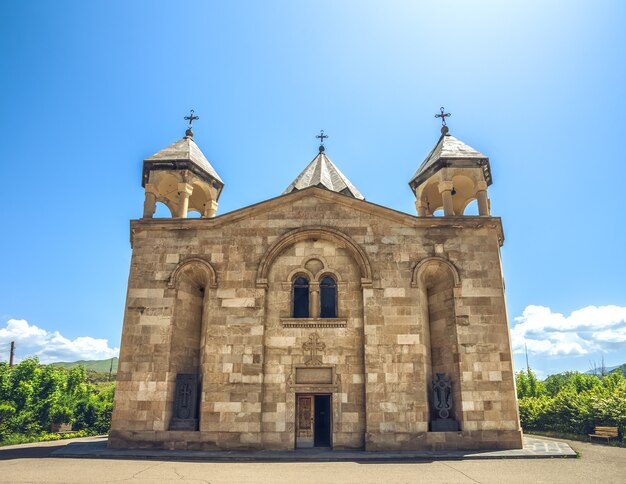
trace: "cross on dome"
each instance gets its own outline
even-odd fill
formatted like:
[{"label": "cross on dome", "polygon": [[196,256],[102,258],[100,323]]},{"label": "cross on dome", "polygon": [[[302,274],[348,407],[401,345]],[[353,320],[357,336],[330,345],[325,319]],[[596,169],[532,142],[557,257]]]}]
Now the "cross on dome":
[{"label": "cross on dome", "polygon": [[319,151],[322,152],[324,151],[324,139],[329,138],[327,137],[329,136],[324,134],[324,130],[320,130],[320,135],[317,135],[316,138],[320,139],[320,144]]},{"label": "cross on dome", "polygon": [[436,118],[441,118],[442,123],[442,127],[447,125],[445,119],[446,117],[450,117],[452,115],[449,113],[444,113],[444,107],[440,107],[440,114],[436,114],[435,117]]},{"label": "cross on dome", "polygon": [[188,129],[187,129],[185,134],[189,137],[193,137],[192,126],[193,121],[195,120],[199,120],[199,117],[194,115],[195,110],[191,109],[190,111],[190,115],[183,118],[188,121],[189,121]]}]

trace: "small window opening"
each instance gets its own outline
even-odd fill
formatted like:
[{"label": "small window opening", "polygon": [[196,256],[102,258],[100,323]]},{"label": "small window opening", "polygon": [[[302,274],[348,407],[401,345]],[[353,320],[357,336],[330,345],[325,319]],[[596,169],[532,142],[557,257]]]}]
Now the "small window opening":
[{"label": "small window opening", "polygon": [[297,277],[293,283],[293,309],[292,316],[295,318],[309,318],[309,282],[307,278],[303,277]]},{"label": "small window opening", "polygon": [[321,280],[320,287],[320,318],[337,318],[337,286],[335,281],[331,276],[326,276]]}]

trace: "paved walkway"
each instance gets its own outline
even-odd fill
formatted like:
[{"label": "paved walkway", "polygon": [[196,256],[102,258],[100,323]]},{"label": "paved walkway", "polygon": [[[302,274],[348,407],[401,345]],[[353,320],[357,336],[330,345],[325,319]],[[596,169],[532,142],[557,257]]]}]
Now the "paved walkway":
[{"label": "paved walkway", "polygon": [[106,448],[106,438],[71,443],[52,452],[54,457],[140,459],[221,462],[321,462],[344,461],[366,462],[409,461],[424,460],[428,461],[443,460],[535,458],[551,458],[556,457],[575,458],[576,454],[567,443],[536,438],[527,436],[524,440],[524,448],[515,450],[489,451],[418,451],[386,452],[342,451],[322,449],[305,449],[286,451],[186,451],[182,450],[110,449]]},{"label": "paved walkway", "polygon": [[[203,462],[195,461],[98,458],[60,458],[51,455],[68,443],[63,441],[0,448],[0,483],[106,483],[127,482],[139,484],[152,484],[172,482],[226,484],[249,483],[296,484],[325,483],[351,483],[366,484],[418,482],[461,483],[575,483],[582,482],[624,483],[626,479],[626,449],[610,447],[600,443],[565,442],[582,455],[579,459],[481,459],[384,462]],[[88,438],[73,440],[77,442],[98,441]],[[549,446],[553,439],[540,438]]]}]

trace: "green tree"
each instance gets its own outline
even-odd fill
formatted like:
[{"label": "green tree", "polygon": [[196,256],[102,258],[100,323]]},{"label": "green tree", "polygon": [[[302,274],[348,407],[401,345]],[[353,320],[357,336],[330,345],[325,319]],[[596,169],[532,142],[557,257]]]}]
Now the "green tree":
[{"label": "green tree", "polygon": [[17,434],[33,437],[50,430],[51,424],[73,423],[74,428],[96,433],[107,433],[110,426],[115,383],[91,383],[84,367],[78,367],[68,370],[63,368],[40,364],[35,357],[23,361],[11,368],[5,363],[0,363],[0,442]]},{"label": "green tree", "polygon": [[529,370],[522,370],[516,374],[516,385],[518,398],[529,397],[537,397],[546,393],[546,391],[544,383],[538,380],[535,374],[532,370],[528,369]]}]

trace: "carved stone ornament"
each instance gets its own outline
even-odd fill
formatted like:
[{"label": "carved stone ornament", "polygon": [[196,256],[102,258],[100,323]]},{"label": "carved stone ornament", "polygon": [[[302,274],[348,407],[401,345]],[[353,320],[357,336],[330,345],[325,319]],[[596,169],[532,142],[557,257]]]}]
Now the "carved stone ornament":
[{"label": "carved stone ornament", "polygon": [[452,409],[451,384],[450,380],[445,378],[445,374],[441,373],[437,373],[437,379],[432,381],[433,393],[433,401],[434,407],[438,414],[439,418],[445,419],[449,418],[451,407]]},{"label": "carved stone ornament", "polygon": [[174,414],[170,424],[170,430],[198,430],[198,374],[177,374],[174,403]]},{"label": "carved stone ornament", "polygon": [[451,411],[453,406],[451,381],[445,377],[445,373],[436,373],[436,379],[432,381],[432,405],[438,417],[431,422],[431,431],[459,431],[458,423],[452,418],[450,418]]},{"label": "carved stone ornament", "polygon": [[322,364],[321,356],[317,353],[323,351],[326,347],[325,343],[321,342],[317,333],[314,333],[309,336],[308,342],[303,343],[302,347],[305,352],[309,352],[309,356],[305,359],[305,364],[311,366],[318,366]]}]

